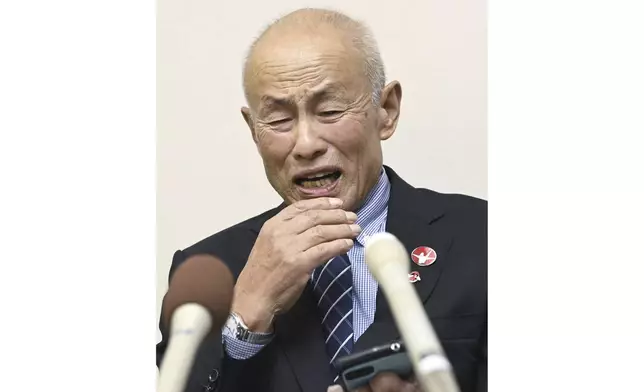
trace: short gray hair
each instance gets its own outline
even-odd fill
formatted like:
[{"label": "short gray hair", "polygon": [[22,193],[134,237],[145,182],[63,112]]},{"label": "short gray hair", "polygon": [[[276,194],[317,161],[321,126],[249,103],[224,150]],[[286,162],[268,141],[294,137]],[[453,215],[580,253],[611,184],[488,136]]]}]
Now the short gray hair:
[{"label": "short gray hair", "polygon": [[378,105],[381,97],[381,93],[385,86],[386,80],[385,70],[384,66],[377,43],[370,29],[362,23],[356,22],[358,25],[358,34],[352,38],[355,46],[361,53],[364,63],[364,72],[370,83],[372,91],[372,98],[374,105]]},{"label": "short gray hair", "polygon": [[[265,28],[259,36],[254,41],[248,50],[244,64],[243,72],[244,88],[248,69],[248,64],[256,46],[263,36],[271,29],[281,24],[287,23],[296,18],[302,15],[305,20],[325,23],[333,27],[351,34],[351,41],[355,49],[360,53],[364,63],[364,73],[368,80],[372,91],[372,100],[374,105],[378,105],[380,101],[382,91],[385,87],[386,81],[385,69],[377,43],[372,32],[364,23],[357,21],[342,13],[337,11],[326,9],[304,8],[292,12],[278,19]],[[248,98],[246,88],[244,89],[247,98]]]}]

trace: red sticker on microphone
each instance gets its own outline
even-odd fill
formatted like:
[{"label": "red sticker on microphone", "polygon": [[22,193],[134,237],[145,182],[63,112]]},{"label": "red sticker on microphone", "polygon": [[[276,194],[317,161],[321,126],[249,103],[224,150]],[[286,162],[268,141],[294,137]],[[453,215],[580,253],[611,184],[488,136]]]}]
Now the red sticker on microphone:
[{"label": "red sticker on microphone", "polygon": [[421,246],[414,249],[411,254],[412,261],[416,264],[420,266],[428,266],[432,264],[436,261],[437,257],[436,252],[432,248],[425,246]]}]

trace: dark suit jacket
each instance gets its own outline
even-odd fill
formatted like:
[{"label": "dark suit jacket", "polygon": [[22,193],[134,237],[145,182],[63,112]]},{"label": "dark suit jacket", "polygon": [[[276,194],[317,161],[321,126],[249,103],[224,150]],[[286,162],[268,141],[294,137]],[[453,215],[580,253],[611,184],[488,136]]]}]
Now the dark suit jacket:
[{"label": "dark suit jacket", "polygon": [[[401,179],[390,167],[384,167],[391,182],[391,189],[386,230],[399,238],[410,253],[418,246],[429,246],[437,252],[437,258],[434,264],[424,267],[417,266],[410,260],[411,270],[420,272],[421,280],[414,284],[454,370],[462,392],[487,391],[487,205],[485,201],[467,196],[442,194],[426,189],[414,188]],[[330,373],[321,325],[311,290],[308,286],[290,312],[276,318],[274,326],[276,334],[272,342],[253,358],[243,361],[231,360],[222,348],[220,336],[207,340],[199,350],[186,392],[218,390],[222,391],[325,392],[333,377]],[[241,272],[263,224],[282,209],[283,205],[222,231],[174,255],[170,275],[188,256],[201,253],[213,254],[225,261],[236,278]],[[400,338],[384,295],[379,291],[374,322],[354,345],[354,352]],[[157,366],[161,362],[167,343],[167,332],[162,329],[163,339],[157,346]]]}]

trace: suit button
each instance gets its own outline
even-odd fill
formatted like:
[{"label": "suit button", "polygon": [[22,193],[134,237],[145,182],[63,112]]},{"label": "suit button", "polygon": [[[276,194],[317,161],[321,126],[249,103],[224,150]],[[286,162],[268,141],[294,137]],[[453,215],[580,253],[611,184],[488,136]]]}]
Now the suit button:
[{"label": "suit button", "polygon": [[215,383],[218,379],[219,377],[219,373],[217,369],[213,369],[213,373],[209,374],[208,379],[210,384],[211,384]]},{"label": "suit button", "polygon": [[217,390],[219,381],[219,372],[217,369],[213,369],[213,371],[208,376],[208,385],[203,385],[204,389],[202,390],[205,392],[209,392]]}]

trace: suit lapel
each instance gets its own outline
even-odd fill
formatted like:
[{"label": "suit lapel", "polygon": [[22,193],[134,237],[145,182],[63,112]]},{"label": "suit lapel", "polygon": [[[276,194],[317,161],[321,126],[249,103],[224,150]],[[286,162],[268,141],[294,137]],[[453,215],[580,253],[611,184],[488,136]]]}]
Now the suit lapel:
[{"label": "suit lapel", "polygon": [[[452,238],[438,228],[437,223],[444,214],[444,210],[438,202],[434,203],[428,202],[429,198],[425,194],[406,183],[389,168],[385,167],[391,183],[391,190],[386,227],[386,231],[394,235],[404,244],[409,256],[410,270],[418,272],[421,280],[413,283],[421,301],[425,304],[431,295],[441,275],[443,265],[448,261]],[[400,335],[397,329],[389,306],[383,293],[379,289],[376,299],[376,311],[373,323],[357,341],[354,350],[361,350],[399,339]],[[436,261],[428,266],[419,266],[412,261],[411,254],[414,249],[421,246],[426,246],[434,249],[437,255]]]}]

